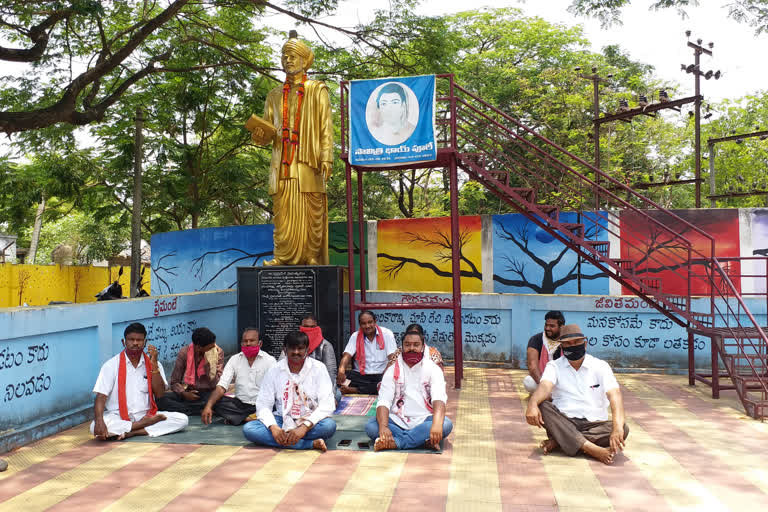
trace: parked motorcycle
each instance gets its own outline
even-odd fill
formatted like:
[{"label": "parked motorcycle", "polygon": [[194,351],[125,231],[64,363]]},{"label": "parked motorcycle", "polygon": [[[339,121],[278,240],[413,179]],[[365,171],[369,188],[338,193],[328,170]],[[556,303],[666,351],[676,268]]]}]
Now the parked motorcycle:
[{"label": "parked motorcycle", "polygon": [[118,278],[108,286],[95,295],[98,301],[116,300],[125,298],[122,294],[122,287],[119,283],[119,280],[123,273],[123,267],[121,266],[118,274]]}]

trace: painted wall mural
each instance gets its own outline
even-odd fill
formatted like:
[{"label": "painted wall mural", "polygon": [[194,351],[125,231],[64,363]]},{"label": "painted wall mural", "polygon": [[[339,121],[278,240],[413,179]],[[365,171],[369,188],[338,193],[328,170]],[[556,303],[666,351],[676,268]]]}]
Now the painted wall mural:
[{"label": "painted wall mural", "polygon": [[[621,257],[633,260],[638,267],[637,274],[650,278],[659,278],[661,282],[661,292],[669,294],[686,294],[688,283],[686,273],[677,270],[681,266],[673,264],[684,258],[687,251],[668,231],[662,229],[630,212],[624,212],[620,220],[623,239],[631,237],[635,240],[634,247],[622,242]],[[680,218],[697,227],[714,238],[716,242],[716,257],[721,258],[736,257],[740,255],[739,217],[737,209],[691,210],[674,210]],[[707,256],[710,252],[710,243],[708,239],[682,222],[672,222],[653,211],[647,211],[649,215],[662,221],[674,232],[683,236],[691,242],[693,249]],[[691,290],[693,294],[704,294],[706,291],[703,280],[691,280]],[[736,276],[740,274],[739,262],[728,262],[725,266],[727,273]],[[672,266],[674,270],[659,271],[660,266]],[[733,283],[740,290],[740,283],[737,278]],[[627,294],[632,293],[625,289],[623,293]]]},{"label": "painted wall mural", "polygon": [[[493,215],[493,230],[494,292],[501,293],[575,294],[580,290],[582,294],[607,294],[609,288],[608,277],[592,264],[582,261],[568,247],[521,214]],[[596,222],[587,222],[586,238],[593,240],[608,240],[604,218]],[[560,213],[561,222],[577,222],[577,216],[574,212]]]},{"label": "painted wall mural", "polygon": [[750,256],[755,259],[745,263],[743,271],[746,275],[755,276],[751,290],[754,293],[764,293],[766,290],[766,275],[768,275],[768,209],[756,209],[751,212],[751,254],[745,254],[745,256]]},{"label": "painted wall mural", "polygon": [[233,226],[217,228],[208,228],[161,233],[152,236],[152,295],[181,293],[232,288],[236,282],[236,267],[241,266],[253,266],[271,258],[273,253],[273,224],[247,226]]},{"label": "painted wall mural", "polygon": [[[540,294],[585,294],[606,295],[611,293],[609,278],[593,265],[580,260],[559,241],[520,214],[506,214],[484,219],[479,216],[465,216],[460,219],[461,285],[464,292],[483,292],[483,271],[491,275],[485,275],[485,292]],[[152,294],[169,294],[230,288],[235,285],[236,267],[258,265],[272,257],[272,224],[201,229],[157,234],[152,237]],[[451,290],[451,242],[449,217],[381,220],[377,224],[376,269],[365,269],[365,276],[375,275],[378,281],[377,290],[412,292],[447,292]],[[677,210],[677,215],[714,237],[718,254],[739,289],[741,269],[738,262],[729,262],[727,258],[743,255],[768,256],[768,209],[757,209],[744,214],[744,219],[751,219],[751,246],[745,234],[745,246],[740,248],[739,210]],[[671,243],[669,235],[645,220],[626,212],[619,220],[623,238],[633,240],[633,244],[622,243],[613,249],[616,256],[631,259],[639,265],[641,276],[661,279],[663,293],[683,293],[687,286],[686,276],[680,271],[657,271],[658,267],[678,257],[685,250]],[[331,264],[347,266],[347,235],[345,222],[334,222],[329,228]],[[708,254],[708,240],[681,222],[673,230],[691,240],[695,249]],[[598,229],[593,222],[587,222],[586,236],[593,240],[609,240],[604,218]],[[562,222],[577,222],[577,215],[571,211],[560,214]],[[355,228],[353,250],[359,255],[361,241]],[[693,294],[701,294],[703,283],[694,283]],[[493,262],[493,268],[483,268],[483,258]],[[367,250],[367,235],[363,234],[362,249]],[[355,268],[355,287],[359,289],[358,272]],[[760,275],[765,275],[765,263],[761,261]],[[484,248],[491,254],[483,254],[482,240],[489,244]]]},{"label": "painted wall mural", "polygon": [[[329,224],[329,264],[347,267],[348,263],[347,222],[334,222]],[[359,256],[361,244],[359,239],[358,222],[353,223],[353,245],[355,285],[356,290],[360,288],[359,271]],[[367,251],[367,224],[363,230],[364,236],[362,247],[364,252]],[[364,258],[364,275],[367,284],[367,259]],[[343,289],[347,289],[346,281]]]},{"label": "painted wall mural", "polygon": [[[451,270],[451,241],[450,217],[432,218],[385,220],[378,221],[378,250],[377,255],[378,289],[383,290],[414,291],[448,291],[452,289]],[[459,218],[459,239],[461,259],[461,289],[465,292],[480,292],[482,288],[481,239],[481,216],[468,216]]]}]

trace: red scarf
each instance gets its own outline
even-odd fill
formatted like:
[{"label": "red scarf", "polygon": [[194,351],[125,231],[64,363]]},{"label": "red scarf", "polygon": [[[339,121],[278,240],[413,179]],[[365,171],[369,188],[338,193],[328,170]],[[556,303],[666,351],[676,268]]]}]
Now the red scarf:
[{"label": "red scarf", "polygon": [[[361,328],[358,332],[356,342],[356,352],[355,357],[359,367],[359,372],[361,375],[365,375],[365,336]],[[385,346],[383,334],[380,327],[376,324],[376,335],[375,339],[378,345],[379,349],[384,349]]]},{"label": "red scarf", "polygon": [[309,343],[308,354],[312,354],[323,342],[323,336],[321,328],[319,326],[311,328],[301,326],[300,331],[308,335]]},{"label": "red scarf", "polygon": [[[127,374],[126,355],[124,350],[120,355],[118,373],[118,397],[119,411],[121,419],[127,421],[131,421],[128,411],[126,393],[126,380]],[[142,353],[146,369],[148,385],[148,390],[150,405],[149,411],[146,416],[153,417],[157,412],[157,406],[155,402],[152,387],[152,381],[151,364],[149,358],[146,354]]]},{"label": "red scarf", "polygon": [[195,372],[195,344],[191,342],[187,350],[187,367],[184,373],[184,383],[194,387],[197,377],[202,377],[205,373],[205,357],[200,357],[200,364],[197,365],[197,372]]}]

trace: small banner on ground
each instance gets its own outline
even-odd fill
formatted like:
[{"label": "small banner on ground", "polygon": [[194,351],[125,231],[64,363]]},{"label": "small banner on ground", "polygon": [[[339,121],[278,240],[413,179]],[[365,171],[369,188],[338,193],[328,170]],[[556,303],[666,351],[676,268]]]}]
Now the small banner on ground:
[{"label": "small banner on ground", "polygon": [[360,166],[395,166],[413,163],[433,161],[437,158],[435,135],[435,93],[436,81],[434,75],[351,81],[349,99],[350,125],[350,164]]}]

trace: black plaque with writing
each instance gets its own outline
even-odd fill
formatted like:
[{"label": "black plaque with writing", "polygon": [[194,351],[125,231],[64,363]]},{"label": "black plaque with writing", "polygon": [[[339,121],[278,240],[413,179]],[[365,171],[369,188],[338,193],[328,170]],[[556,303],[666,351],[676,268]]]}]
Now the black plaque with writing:
[{"label": "black plaque with writing", "polygon": [[273,356],[279,357],[285,334],[298,329],[303,316],[307,314],[315,315],[326,339],[332,343],[337,359],[347,339],[342,339],[343,291],[343,274],[346,269],[338,266],[277,266],[273,267],[241,267],[237,268],[238,284],[238,300],[237,319],[239,335],[247,327],[257,327],[260,331],[264,349]]},{"label": "black plaque with writing", "polygon": [[258,281],[259,305],[258,316],[264,342],[264,348],[272,355],[277,358],[282,350],[284,337],[289,332],[297,330],[303,315],[309,313],[315,314],[315,289],[316,277],[313,269],[265,269],[260,272]]}]

